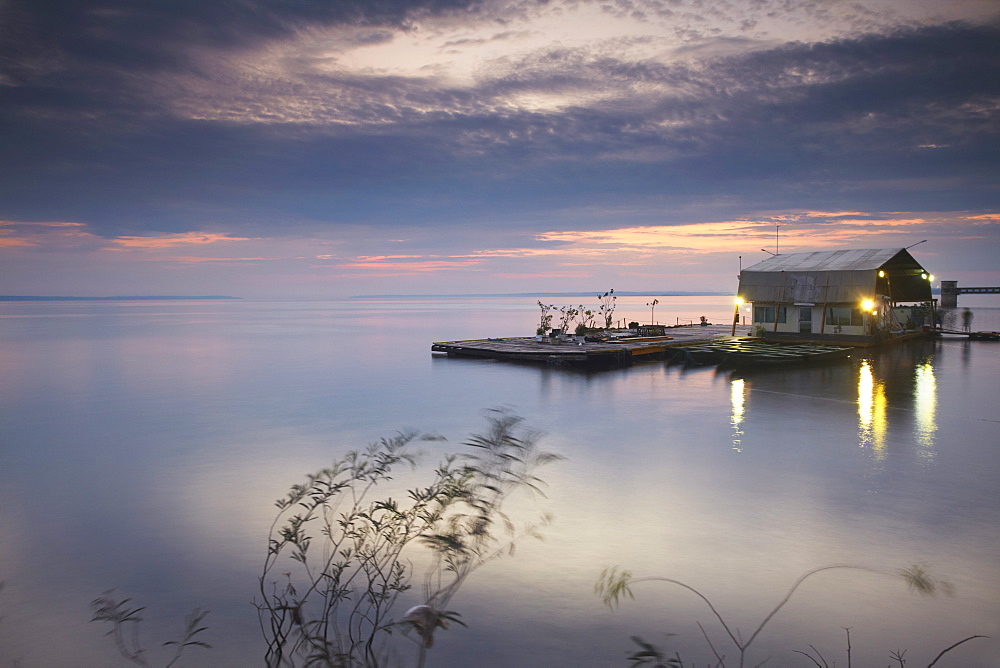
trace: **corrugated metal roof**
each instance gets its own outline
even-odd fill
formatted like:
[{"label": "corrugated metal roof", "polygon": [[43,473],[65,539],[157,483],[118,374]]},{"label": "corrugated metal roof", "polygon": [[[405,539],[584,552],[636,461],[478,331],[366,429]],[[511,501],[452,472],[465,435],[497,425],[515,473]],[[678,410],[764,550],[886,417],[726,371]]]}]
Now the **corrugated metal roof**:
[{"label": "corrugated metal roof", "polygon": [[905,248],[891,248],[889,249],[863,249],[824,251],[784,254],[773,256],[742,270],[749,272],[812,271],[844,271],[877,270],[901,252],[905,252]]},{"label": "corrugated metal roof", "polygon": [[[932,298],[929,281],[920,277],[924,268],[903,248],[807,252],[773,256],[741,271],[739,293],[742,298],[751,302],[784,303],[853,303],[882,294],[896,301],[925,301]],[[885,268],[885,278],[878,277],[879,270]]]}]

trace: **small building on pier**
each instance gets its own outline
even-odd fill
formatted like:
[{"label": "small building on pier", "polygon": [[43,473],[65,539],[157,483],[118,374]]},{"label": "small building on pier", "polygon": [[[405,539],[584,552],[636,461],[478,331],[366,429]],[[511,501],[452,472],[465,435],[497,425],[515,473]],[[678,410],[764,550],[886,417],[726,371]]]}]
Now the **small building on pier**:
[{"label": "small building on pier", "polygon": [[935,303],[931,290],[932,276],[903,248],[807,252],[775,255],[741,271],[738,299],[752,305],[752,318],[756,332],[768,339],[830,340],[865,345],[921,331],[922,327],[933,323]]}]

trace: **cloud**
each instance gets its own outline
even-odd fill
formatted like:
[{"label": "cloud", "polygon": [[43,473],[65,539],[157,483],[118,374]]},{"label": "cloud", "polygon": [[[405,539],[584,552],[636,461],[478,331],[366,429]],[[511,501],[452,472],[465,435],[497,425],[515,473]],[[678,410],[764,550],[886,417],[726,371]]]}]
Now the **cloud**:
[{"label": "cloud", "polygon": [[[472,271],[546,263],[642,264],[651,256],[736,252],[741,238],[765,245],[768,222],[782,222],[789,246],[887,240],[937,223],[888,224],[881,212],[900,212],[898,219],[991,215],[998,207],[996,175],[1000,143],[1000,63],[994,55],[1000,34],[995,3],[975,1],[934,7],[883,0],[836,3],[557,0],[430,0],[326,3],[212,2],[131,3],[124,0],[5,0],[0,18],[10,38],[0,43],[0,215],[11,220],[69,220],[79,227],[0,227],[0,241],[9,252],[54,249],[117,249],[146,259],[206,255],[200,264],[219,262],[228,241],[242,259],[309,256],[314,263],[351,263],[350,271],[453,272],[473,260]],[[285,243],[281,254],[264,246]]]},{"label": "cloud", "polygon": [[124,236],[111,239],[111,242],[117,246],[130,249],[148,249],[152,250],[191,245],[203,245],[223,242],[250,241],[248,237],[232,237],[222,233],[188,232],[158,236]]},{"label": "cloud", "polygon": [[466,260],[430,259],[428,260],[416,260],[404,262],[380,261],[364,261],[346,262],[336,265],[338,270],[362,269],[365,275],[385,277],[390,276],[402,276],[463,270],[475,270],[480,263],[474,260]]},{"label": "cloud", "polygon": [[234,237],[225,233],[191,232],[154,236],[123,236],[106,239],[92,233],[85,224],[76,222],[48,222],[0,220],[0,248],[18,246],[35,248],[40,252],[60,251],[67,252],[114,251],[118,252],[153,251],[189,246],[201,246],[226,242],[244,242],[253,240],[247,237]]},{"label": "cloud", "polygon": [[992,213],[988,214],[972,215],[963,217],[967,220],[971,221],[975,224],[982,225],[996,225],[1000,224],[1000,213]]},{"label": "cloud", "polygon": [[0,235],[0,248],[14,247],[19,246],[33,246],[37,244],[24,238],[6,238]]},{"label": "cloud", "polygon": [[446,11],[465,8],[472,4],[469,0],[391,0],[375,3],[358,0],[323,2],[275,3],[267,0],[244,0],[240,2],[202,2],[198,0],[175,0],[165,3],[136,3],[125,0],[107,0],[99,4],[83,0],[6,0],[3,7],[6,20],[18,30],[8,31],[8,49],[25,51],[37,57],[46,52],[92,66],[103,64],[149,70],[180,69],[190,64],[185,55],[196,48],[244,49],[251,45],[282,38],[311,27],[349,24],[365,26],[405,26],[413,16],[433,16]]},{"label": "cloud", "polygon": [[86,230],[86,226],[80,223],[59,221],[28,221],[0,220],[0,249],[5,248],[24,247],[40,251],[85,248],[91,249],[100,245],[100,241]]},{"label": "cloud", "polygon": [[169,256],[169,257],[160,258],[165,261],[173,262],[188,263],[257,263],[265,261],[274,261],[282,258],[252,257],[212,257],[190,256]]}]

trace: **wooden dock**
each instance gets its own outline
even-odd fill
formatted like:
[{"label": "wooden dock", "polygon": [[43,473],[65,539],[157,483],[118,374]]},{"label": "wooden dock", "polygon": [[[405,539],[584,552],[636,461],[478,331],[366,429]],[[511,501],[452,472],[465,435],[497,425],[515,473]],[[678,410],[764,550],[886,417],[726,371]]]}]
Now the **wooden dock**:
[{"label": "wooden dock", "polygon": [[[658,337],[626,337],[603,341],[586,341],[580,336],[571,341],[555,342],[541,342],[532,337],[495,338],[431,343],[431,351],[457,357],[487,358],[504,361],[599,369],[628,367],[637,362],[670,359],[681,347],[713,341],[731,340],[731,326],[711,325],[706,327],[690,326],[666,328],[667,336]],[[740,333],[745,333],[746,327],[739,327]]]},{"label": "wooden dock", "polygon": [[1000,341],[1000,332],[994,331],[974,331],[962,330],[940,329],[937,333],[958,336],[967,336],[970,340],[993,341]]}]

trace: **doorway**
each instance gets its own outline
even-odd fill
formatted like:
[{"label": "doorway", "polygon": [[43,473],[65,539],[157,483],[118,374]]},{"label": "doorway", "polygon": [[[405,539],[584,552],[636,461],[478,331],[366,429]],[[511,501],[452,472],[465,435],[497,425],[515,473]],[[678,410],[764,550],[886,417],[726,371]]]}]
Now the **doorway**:
[{"label": "doorway", "polygon": [[809,306],[799,306],[799,333],[804,334],[811,334],[812,332],[813,307]]}]

